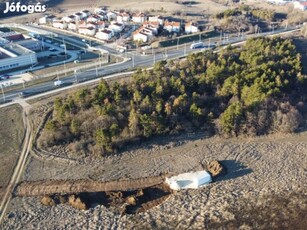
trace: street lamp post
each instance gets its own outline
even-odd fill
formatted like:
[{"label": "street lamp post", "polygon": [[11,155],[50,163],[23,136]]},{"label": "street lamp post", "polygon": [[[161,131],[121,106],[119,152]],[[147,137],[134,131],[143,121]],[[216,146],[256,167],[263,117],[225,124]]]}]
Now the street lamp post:
[{"label": "street lamp post", "polygon": [[76,84],[78,82],[77,75],[77,70],[75,68],[74,72],[75,78],[75,79]]}]

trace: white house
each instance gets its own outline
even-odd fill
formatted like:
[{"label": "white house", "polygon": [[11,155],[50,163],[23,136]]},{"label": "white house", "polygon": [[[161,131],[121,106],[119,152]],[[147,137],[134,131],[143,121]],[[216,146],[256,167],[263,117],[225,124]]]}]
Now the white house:
[{"label": "white house", "polygon": [[144,13],[140,13],[138,14],[133,14],[132,17],[132,21],[136,23],[142,23],[146,21],[146,17]]},{"label": "white house", "polygon": [[149,22],[157,22],[161,25],[163,25],[164,21],[164,20],[163,16],[157,15],[159,16],[149,16],[148,19]]},{"label": "white house", "polygon": [[185,26],[185,33],[189,34],[190,33],[195,33],[199,32],[199,29],[198,28],[194,23],[190,22],[188,23],[186,23]]},{"label": "white house", "polygon": [[68,29],[72,31],[77,31],[78,27],[76,22],[72,21],[73,22],[69,22],[68,25]]},{"label": "white house", "polygon": [[99,16],[100,15],[95,14],[93,15],[92,15],[87,18],[87,22],[97,22],[103,19]]},{"label": "white house", "polygon": [[117,16],[118,15],[114,12],[111,11],[107,13],[107,20],[110,21],[116,20]]},{"label": "white house", "polygon": [[82,34],[90,36],[94,36],[96,33],[96,29],[92,27],[79,27],[79,33]]},{"label": "white house", "polygon": [[148,25],[144,25],[143,28],[149,31],[151,31],[149,32],[153,35],[157,35],[158,34],[158,30],[157,27],[154,26],[150,24],[146,24]]},{"label": "white house", "polygon": [[52,15],[47,15],[43,16],[43,17],[39,19],[39,24],[45,24],[52,23],[54,23],[52,22],[56,20],[56,16]]},{"label": "white house", "polygon": [[122,22],[126,22],[130,21],[130,14],[126,12],[121,12],[117,14],[117,20],[116,18],[117,22],[122,23]]},{"label": "white house", "polygon": [[297,9],[304,11],[307,10],[307,2],[298,1],[294,1],[293,4],[294,8]]},{"label": "white house", "polygon": [[164,26],[163,28],[169,32],[176,32],[176,33],[180,32],[180,22],[176,22],[172,21],[173,22],[166,21],[164,22]]},{"label": "white house", "polygon": [[107,11],[103,8],[95,8],[94,11],[95,14],[107,14]]},{"label": "white house", "polygon": [[114,35],[113,31],[111,30],[103,29],[105,30],[98,31],[95,36],[97,38],[102,40],[106,40],[107,41],[111,39]]},{"label": "white house", "polygon": [[288,3],[292,2],[292,0],[268,0],[266,1],[272,4],[280,5],[284,5]]},{"label": "white house", "polygon": [[69,22],[77,20],[76,19],[74,15],[68,15],[70,16],[65,16],[61,19],[64,21],[68,23]]},{"label": "white house", "polygon": [[83,14],[79,12],[78,12],[74,14],[75,18],[75,20],[81,20],[85,18],[84,16],[83,18]]},{"label": "white house", "polygon": [[67,29],[67,27],[68,27],[66,22],[60,21],[54,21],[53,23],[53,27],[56,28],[63,29]]},{"label": "white house", "polygon": [[86,18],[91,15],[91,12],[88,10],[83,10],[79,12],[82,14],[83,18]]},{"label": "white house", "polygon": [[124,24],[123,23],[119,23],[115,22],[117,23],[113,23],[109,26],[109,30],[110,28],[114,33],[118,33],[122,31],[124,28]]},{"label": "white house", "polygon": [[141,31],[133,34],[133,39],[134,41],[138,41],[147,42],[148,40],[148,35],[144,33]]}]

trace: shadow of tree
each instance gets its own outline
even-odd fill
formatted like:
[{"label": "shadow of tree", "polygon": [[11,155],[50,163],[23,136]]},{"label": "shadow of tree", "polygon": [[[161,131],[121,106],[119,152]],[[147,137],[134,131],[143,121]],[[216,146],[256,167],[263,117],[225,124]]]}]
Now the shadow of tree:
[{"label": "shadow of tree", "polygon": [[223,181],[238,178],[244,176],[253,172],[252,169],[251,169],[244,165],[240,162],[235,160],[221,160],[223,161],[218,161],[224,166],[224,170],[221,175],[220,175],[215,178],[214,177],[214,181]]}]

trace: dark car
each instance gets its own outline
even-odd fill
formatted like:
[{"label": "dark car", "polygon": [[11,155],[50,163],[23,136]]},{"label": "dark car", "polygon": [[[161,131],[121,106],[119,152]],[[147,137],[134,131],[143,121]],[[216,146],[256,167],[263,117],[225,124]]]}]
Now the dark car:
[{"label": "dark car", "polygon": [[22,98],[28,97],[35,94],[33,93],[35,92],[24,91],[22,92],[21,92],[17,95]]}]

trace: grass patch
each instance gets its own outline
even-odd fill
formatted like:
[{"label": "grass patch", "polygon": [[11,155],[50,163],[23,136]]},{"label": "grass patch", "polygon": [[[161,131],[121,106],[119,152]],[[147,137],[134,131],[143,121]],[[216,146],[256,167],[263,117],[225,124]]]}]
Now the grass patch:
[{"label": "grass patch", "polygon": [[22,147],[22,143],[24,136],[25,131],[22,116],[22,108],[18,105],[13,105],[0,109],[0,145],[1,149],[0,154],[0,160],[1,164],[0,171],[0,200],[2,199],[2,195],[1,190],[3,191],[9,182],[20,153]]}]

